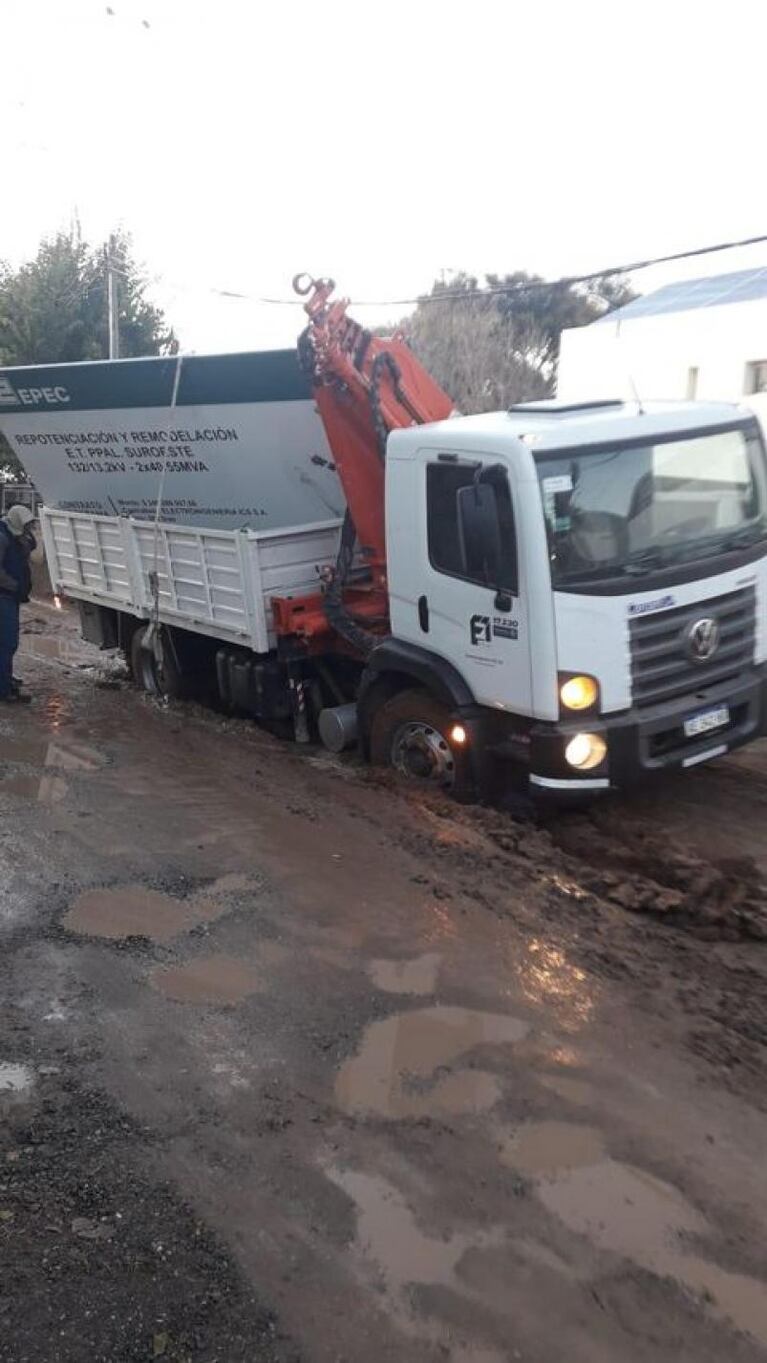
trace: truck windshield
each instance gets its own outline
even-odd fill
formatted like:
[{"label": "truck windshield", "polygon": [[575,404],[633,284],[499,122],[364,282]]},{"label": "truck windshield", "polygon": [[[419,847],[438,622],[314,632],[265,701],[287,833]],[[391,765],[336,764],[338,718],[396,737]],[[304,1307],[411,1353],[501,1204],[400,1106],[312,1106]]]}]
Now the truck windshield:
[{"label": "truck windshield", "polygon": [[755,424],[744,427],[656,441],[538,455],[536,462],[549,542],[553,585],[568,586],[624,577],[628,580],[680,563],[706,559],[764,541],[767,551],[767,481],[763,446]]}]

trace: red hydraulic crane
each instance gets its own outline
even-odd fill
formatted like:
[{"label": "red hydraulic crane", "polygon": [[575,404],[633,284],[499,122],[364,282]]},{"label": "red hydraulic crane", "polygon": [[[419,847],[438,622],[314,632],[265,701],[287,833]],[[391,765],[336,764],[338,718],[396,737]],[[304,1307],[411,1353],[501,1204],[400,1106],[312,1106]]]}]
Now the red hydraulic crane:
[{"label": "red hydraulic crane", "polygon": [[[337,565],[325,593],[298,601],[274,599],[275,623],[279,635],[298,635],[317,647],[322,636],[334,629],[356,651],[366,652],[388,623],[385,518],[385,454],[387,434],[393,429],[445,419],[454,411],[453,403],[415,357],[400,331],[387,338],[374,335],[347,316],[348,300],[332,298],[335,281],[304,276],[294,279],[295,291],[307,297],[305,308],[310,322],[299,341],[299,359],[312,380],[314,395],[348,504]],[[360,571],[352,570],[356,544]]]}]

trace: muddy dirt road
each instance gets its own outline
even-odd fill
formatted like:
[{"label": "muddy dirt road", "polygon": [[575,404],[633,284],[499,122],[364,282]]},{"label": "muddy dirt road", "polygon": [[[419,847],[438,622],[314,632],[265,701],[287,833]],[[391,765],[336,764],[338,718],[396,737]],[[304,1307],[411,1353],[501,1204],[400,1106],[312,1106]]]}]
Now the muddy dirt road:
[{"label": "muddy dirt road", "polygon": [[258,1363],[498,1363],[520,1359],[535,1363],[753,1363],[767,1357],[766,1182],[767,1138],[767,744],[631,801],[615,802],[537,828],[410,794],[386,778],[320,753],[286,749],[251,727],[185,707],[162,709],[96,667],[97,655],[74,642],[70,618],[30,610],[19,669],[37,698],[30,708],[0,715],[0,1359],[21,1363]]}]

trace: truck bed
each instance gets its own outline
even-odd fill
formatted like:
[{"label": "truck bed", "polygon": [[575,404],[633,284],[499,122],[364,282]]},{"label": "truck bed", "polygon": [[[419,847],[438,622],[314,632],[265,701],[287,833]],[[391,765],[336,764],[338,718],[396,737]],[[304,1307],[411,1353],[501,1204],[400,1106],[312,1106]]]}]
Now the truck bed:
[{"label": "truck bed", "polygon": [[273,647],[272,596],[301,597],[317,590],[320,570],[335,563],[341,524],[338,519],[278,530],[215,530],[61,511],[42,506],[40,514],[43,537],[54,593],[112,608],[147,620],[155,610],[149,575],[157,571],[160,622],[247,646],[261,654]]}]

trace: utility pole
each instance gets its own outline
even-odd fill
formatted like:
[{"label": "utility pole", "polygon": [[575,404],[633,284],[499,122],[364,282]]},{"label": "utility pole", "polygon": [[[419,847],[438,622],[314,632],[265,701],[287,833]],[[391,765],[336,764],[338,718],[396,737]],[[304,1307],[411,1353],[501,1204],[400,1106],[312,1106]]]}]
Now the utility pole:
[{"label": "utility pole", "polygon": [[114,236],[110,236],[108,244],[105,248],[105,260],[107,291],[108,325],[108,337],[109,359],[119,359],[119,311],[118,288],[118,274],[114,262],[114,254],[115,240]]}]

